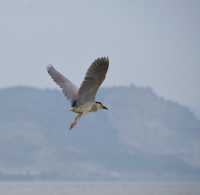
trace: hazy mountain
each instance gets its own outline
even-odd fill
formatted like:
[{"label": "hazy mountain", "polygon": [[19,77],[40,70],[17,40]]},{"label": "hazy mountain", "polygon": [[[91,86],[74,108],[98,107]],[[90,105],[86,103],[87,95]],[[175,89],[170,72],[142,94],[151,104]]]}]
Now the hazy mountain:
[{"label": "hazy mountain", "polygon": [[161,179],[200,179],[200,122],[189,109],[175,102],[170,101],[158,96],[149,88],[140,88],[133,85],[129,87],[115,87],[103,89],[99,92],[98,97],[101,100],[109,107],[109,111],[102,111],[83,117],[77,127],[71,131],[67,130],[75,114],[68,112],[69,105],[60,91],[54,90],[43,90],[26,87],[18,87],[2,89],[0,91],[0,179],[4,180],[35,179],[80,179],[84,180],[93,179],[140,179],[144,180]]}]

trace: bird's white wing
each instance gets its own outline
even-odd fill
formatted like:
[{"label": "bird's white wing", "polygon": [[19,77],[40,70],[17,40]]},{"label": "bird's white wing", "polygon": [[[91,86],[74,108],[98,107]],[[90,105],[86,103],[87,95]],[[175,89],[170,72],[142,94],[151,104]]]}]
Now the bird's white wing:
[{"label": "bird's white wing", "polygon": [[71,102],[76,99],[78,92],[78,90],[76,86],[69,80],[63,75],[55,69],[52,65],[48,65],[47,68],[47,70],[49,74],[52,78],[62,89],[64,94],[67,98],[67,99],[71,100]]},{"label": "bird's white wing", "polygon": [[95,60],[91,65],[87,71],[86,75],[79,89],[78,96],[78,101],[80,104],[84,104],[86,102],[95,100],[96,92],[97,94],[98,89],[104,80],[109,66],[109,61],[108,57],[103,57]]}]

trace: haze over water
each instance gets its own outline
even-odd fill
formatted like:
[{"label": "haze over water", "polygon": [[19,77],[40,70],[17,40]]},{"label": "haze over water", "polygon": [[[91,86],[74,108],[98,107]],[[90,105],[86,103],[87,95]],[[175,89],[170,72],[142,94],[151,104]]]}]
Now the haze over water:
[{"label": "haze over water", "polygon": [[199,183],[172,183],[174,182],[168,183],[159,182],[155,183],[151,182],[145,183],[136,182],[136,183],[129,182],[125,183],[116,182],[112,183],[108,182],[109,183],[103,183],[97,182],[99,183],[91,182],[93,183],[88,182],[80,183],[79,182],[75,183],[53,183],[0,183],[0,194],[7,195],[67,195],[80,195],[78,194],[85,195],[200,195],[200,190]]}]

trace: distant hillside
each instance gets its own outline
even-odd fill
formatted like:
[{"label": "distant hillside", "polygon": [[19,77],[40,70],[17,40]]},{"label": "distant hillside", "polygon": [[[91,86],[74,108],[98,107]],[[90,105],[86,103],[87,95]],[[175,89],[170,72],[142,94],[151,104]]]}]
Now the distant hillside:
[{"label": "distant hillside", "polygon": [[200,122],[189,109],[177,103],[167,100],[158,96],[149,88],[140,88],[133,85],[129,87],[115,87],[102,89],[99,93],[97,98],[103,101],[110,111],[102,111],[83,117],[77,127],[68,132],[69,123],[73,120],[74,114],[68,111],[69,105],[60,91],[47,89],[43,90],[26,87],[15,87],[0,90],[0,180],[65,179],[71,180],[106,179],[120,179],[125,180],[129,179],[144,180],[166,179],[189,180],[200,179]]}]

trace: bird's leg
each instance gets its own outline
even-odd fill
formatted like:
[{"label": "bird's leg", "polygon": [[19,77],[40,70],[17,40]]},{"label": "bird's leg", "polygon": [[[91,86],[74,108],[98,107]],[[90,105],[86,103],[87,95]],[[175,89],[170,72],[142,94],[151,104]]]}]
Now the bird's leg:
[{"label": "bird's leg", "polygon": [[81,118],[82,114],[83,113],[79,113],[79,115],[78,113],[74,120],[71,124],[69,129],[71,130],[77,123],[80,118]]}]

